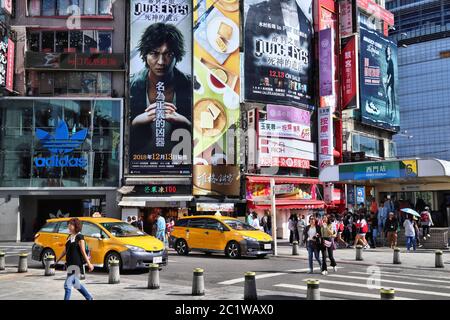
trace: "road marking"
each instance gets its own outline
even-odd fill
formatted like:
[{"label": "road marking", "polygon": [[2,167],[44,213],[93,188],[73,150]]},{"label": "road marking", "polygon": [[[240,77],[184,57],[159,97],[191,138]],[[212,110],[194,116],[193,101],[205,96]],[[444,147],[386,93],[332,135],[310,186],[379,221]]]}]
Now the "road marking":
[{"label": "road marking", "polygon": [[[340,295],[348,296],[363,297],[376,299],[380,299],[380,295],[374,294],[365,293],[349,291],[336,290],[323,288],[320,288],[320,292],[329,293]],[[276,284],[275,287],[279,287],[296,289],[301,290],[307,290],[307,286],[303,286],[288,284]],[[398,297],[395,298],[398,300],[415,300],[417,299]]]},{"label": "road marking", "polygon": [[[414,274],[402,273],[402,275],[415,277],[420,276],[421,278],[434,279],[441,279],[441,277],[433,276]],[[382,271],[382,273],[389,274],[398,275],[399,273],[394,272]]]},{"label": "road marking", "polygon": [[[413,282],[409,282],[392,280],[380,279],[382,282],[389,283],[400,284],[414,286],[426,286],[427,284]],[[343,275],[338,275],[332,274],[334,275],[329,275],[329,277],[341,278],[348,279],[363,280],[367,280],[368,278],[367,279],[368,274],[366,277],[362,277]],[[434,288],[449,289],[450,289],[450,286],[432,285]]]},{"label": "road marking", "polygon": [[[426,295],[431,295],[445,297],[450,297],[450,294],[446,293],[441,293],[429,291],[417,290],[402,288],[392,288],[396,291],[401,292],[403,292]],[[354,283],[348,282],[350,283],[347,283],[336,281],[320,279],[319,281],[322,283],[335,284],[343,286],[359,287],[369,289],[367,285],[367,284]],[[378,287],[372,286],[372,288],[376,289],[380,289],[382,287]]]},{"label": "road marking", "polygon": [[[417,280],[430,282],[445,283],[449,283],[450,285],[450,281],[440,280],[430,279],[422,277],[424,276],[419,275],[415,275],[416,278],[413,279]],[[383,276],[395,278],[407,278],[412,279],[410,278],[411,276],[410,275],[406,275],[392,274],[381,271],[380,274]],[[359,272],[353,271],[348,273],[353,274],[360,274],[369,275],[365,272]]]}]

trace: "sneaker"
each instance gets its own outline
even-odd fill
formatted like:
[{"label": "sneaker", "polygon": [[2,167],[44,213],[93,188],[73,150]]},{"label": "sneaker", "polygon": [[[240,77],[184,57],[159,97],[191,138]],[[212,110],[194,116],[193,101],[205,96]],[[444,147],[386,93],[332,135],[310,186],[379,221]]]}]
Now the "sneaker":
[{"label": "sneaker", "polygon": [[429,234],[426,236],[429,238],[431,238],[431,235]]},{"label": "sneaker", "polygon": [[427,237],[425,236],[424,235],[423,240],[427,240]]},{"label": "sneaker", "polygon": [[337,272],[337,267],[335,265],[333,268],[334,273],[335,272]]},{"label": "sneaker", "polygon": [[313,270],[309,270],[311,271],[308,271],[308,274],[313,274]]},{"label": "sneaker", "polygon": [[325,270],[320,273],[323,275],[328,275],[328,271]]},{"label": "sneaker", "polygon": [[424,246],[422,245],[417,246],[420,248],[421,248]]}]

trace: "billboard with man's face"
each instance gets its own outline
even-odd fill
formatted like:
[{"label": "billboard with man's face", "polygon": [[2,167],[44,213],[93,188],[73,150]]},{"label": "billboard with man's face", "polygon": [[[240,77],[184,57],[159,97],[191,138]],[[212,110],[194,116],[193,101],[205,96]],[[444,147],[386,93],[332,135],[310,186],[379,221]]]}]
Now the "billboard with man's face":
[{"label": "billboard with man's face", "polygon": [[191,1],[185,0],[131,0],[130,24],[130,82],[129,89],[130,93],[129,104],[130,115],[129,126],[129,173],[138,175],[171,174],[189,175],[191,162],[192,98],[192,10]]},{"label": "billboard with man's face", "polygon": [[245,100],[266,103],[291,104],[297,104],[312,105],[312,67],[314,58],[312,52],[313,23],[312,12],[312,0],[245,0],[244,5],[245,21],[244,25],[245,67]]},{"label": "billboard with man's face", "polygon": [[362,120],[363,123],[393,131],[399,131],[400,122],[399,117],[399,107],[397,95],[398,78],[397,57],[397,45],[380,33],[376,31],[368,29],[363,23],[360,27],[360,105]]}]

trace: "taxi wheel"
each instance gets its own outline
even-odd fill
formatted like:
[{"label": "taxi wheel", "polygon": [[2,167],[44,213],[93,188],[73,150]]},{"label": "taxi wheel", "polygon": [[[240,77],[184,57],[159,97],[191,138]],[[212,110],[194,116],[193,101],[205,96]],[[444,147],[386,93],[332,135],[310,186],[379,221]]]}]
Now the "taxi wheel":
[{"label": "taxi wheel", "polygon": [[228,243],[226,247],[225,252],[227,256],[228,257],[233,259],[238,258],[241,256],[241,251],[240,246],[237,242],[233,241],[232,241]]},{"label": "taxi wheel", "polygon": [[187,243],[184,239],[180,239],[178,240],[177,241],[175,247],[176,250],[179,255],[188,255],[189,251]]},{"label": "taxi wheel", "polygon": [[108,273],[109,271],[109,262],[111,261],[118,260],[119,262],[119,267],[121,271],[122,269],[122,262],[120,254],[119,254],[116,252],[110,252],[105,256],[104,263],[104,268]]},{"label": "taxi wheel", "polygon": [[55,254],[53,250],[49,248],[46,248],[46,250],[45,248],[41,254],[41,259],[42,265],[45,269],[45,259],[49,256],[54,256],[56,260]]}]

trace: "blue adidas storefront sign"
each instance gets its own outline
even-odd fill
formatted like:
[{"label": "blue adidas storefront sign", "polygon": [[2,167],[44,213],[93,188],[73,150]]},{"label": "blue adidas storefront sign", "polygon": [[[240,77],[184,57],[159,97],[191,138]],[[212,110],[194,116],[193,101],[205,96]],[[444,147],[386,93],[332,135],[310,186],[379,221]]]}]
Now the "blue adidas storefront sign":
[{"label": "blue adidas storefront sign", "polygon": [[50,151],[52,155],[51,157],[36,157],[34,160],[36,167],[46,167],[50,168],[55,167],[78,167],[83,168],[88,165],[88,160],[83,157],[76,157],[68,155],[80,147],[86,139],[88,133],[87,129],[83,129],[69,136],[69,131],[66,122],[62,119],[58,124],[54,135],[41,129],[36,129],[36,135],[43,147]]}]

